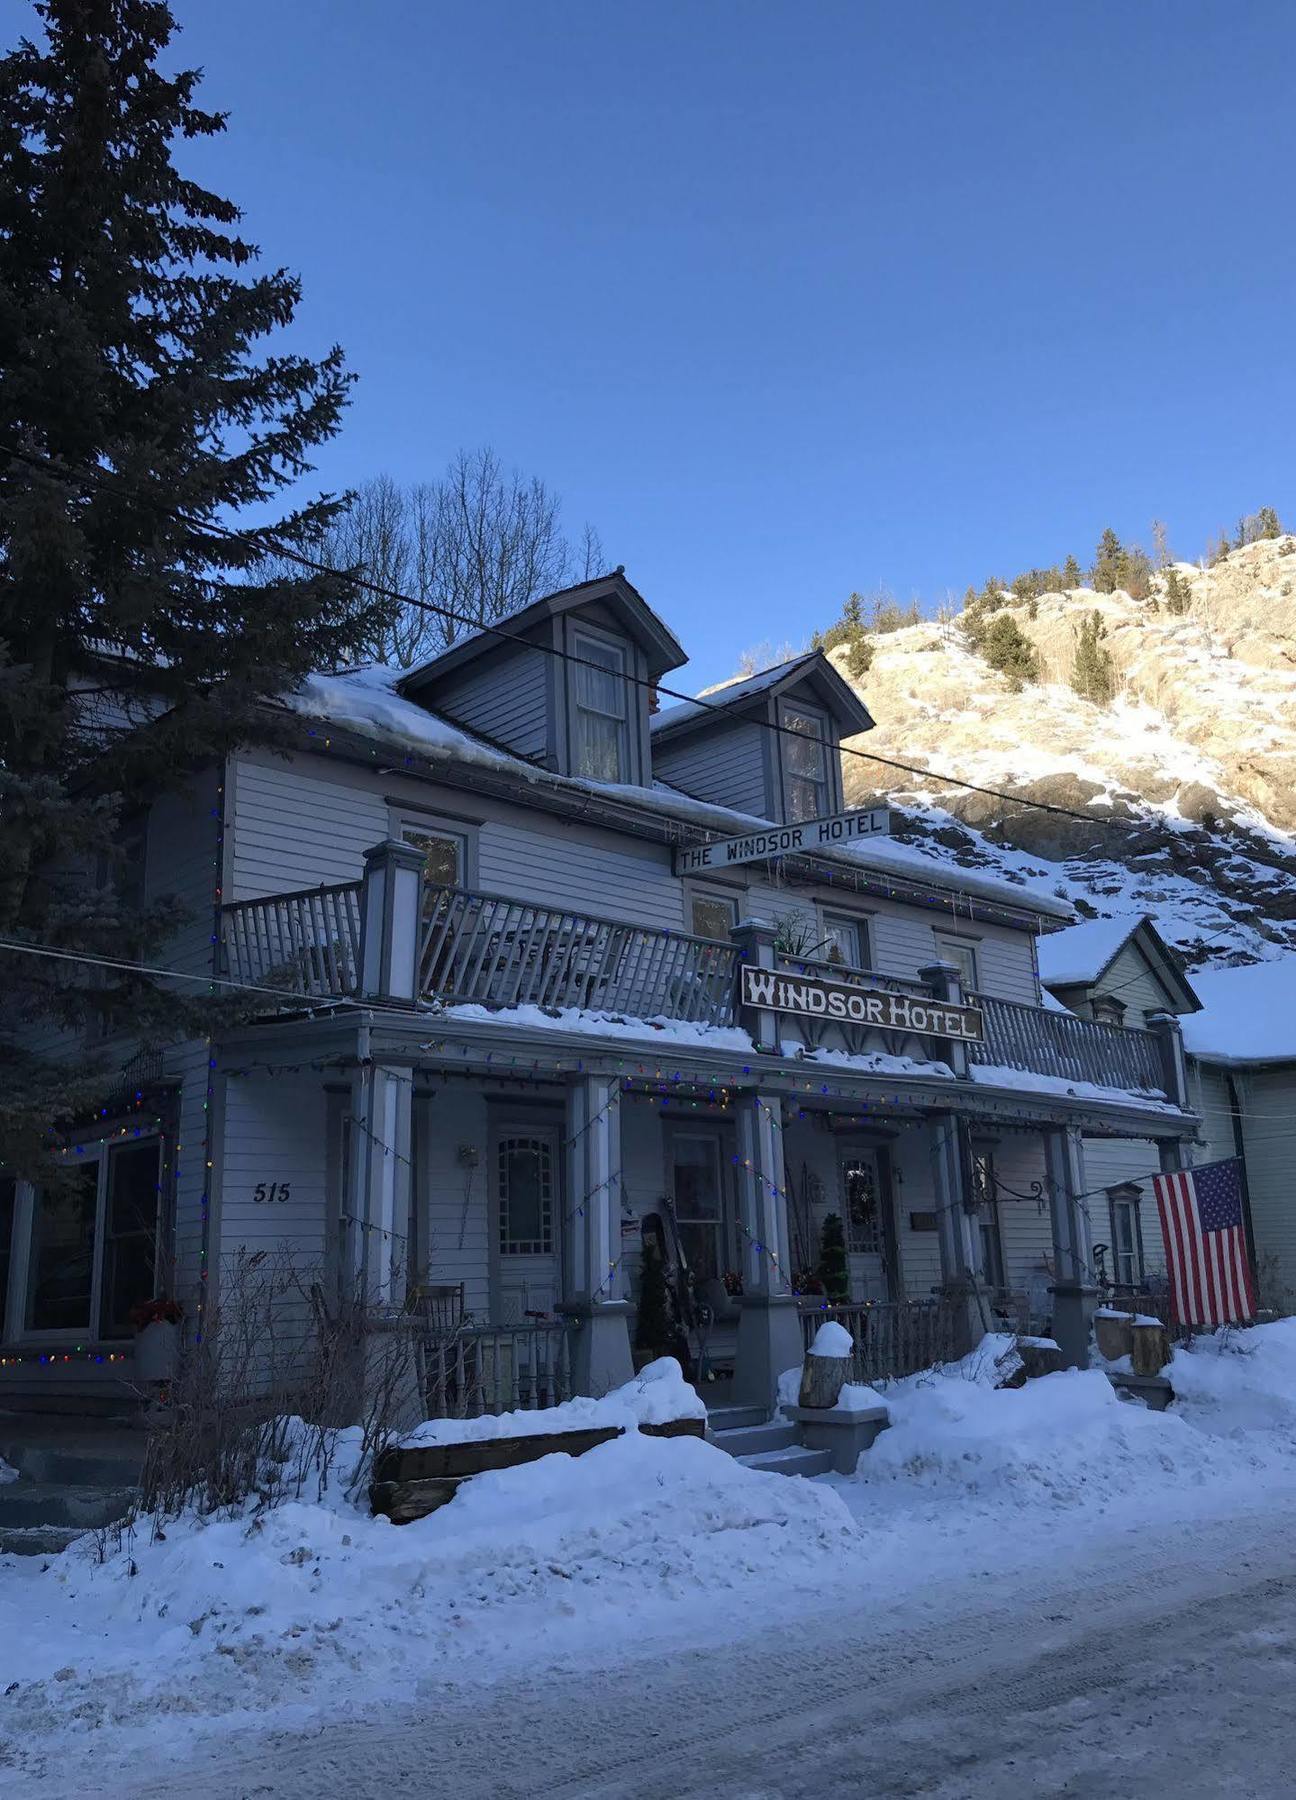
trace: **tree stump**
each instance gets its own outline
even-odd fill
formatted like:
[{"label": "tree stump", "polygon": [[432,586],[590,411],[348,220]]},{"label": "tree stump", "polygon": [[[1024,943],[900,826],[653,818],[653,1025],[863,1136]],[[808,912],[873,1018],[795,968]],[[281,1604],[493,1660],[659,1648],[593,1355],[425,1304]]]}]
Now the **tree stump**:
[{"label": "tree stump", "polygon": [[842,1388],[849,1378],[852,1356],[823,1356],[809,1353],[804,1360],[798,1403],[802,1407],[818,1409],[832,1409],[836,1404]]},{"label": "tree stump", "polygon": [[1099,1355],[1108,1361],[1116,1361],[1132,1352],[1132,1338],[1133,1314],[1117,1314],[1111,1311],[1098,1311],[1094,1317],[1095,1342]]},{"label": "tree stump", "polygon": [[1064,1354],[1055,1341],[1039,1338],[1019,1338],[1014,1345],[1021,1360],[1022,1373],[1026,1380],[1035,1379],[1054,1372],[1061,1372],[1066,1366]]},{"label": "tree stump", "polygon": [[1132,1324],[1130,1354],[1132,1371],[1136,1376],[1157,1376],[1170,1360],[1170,1346],[1167,1330],[1158,1322],[1140,1322]]}]

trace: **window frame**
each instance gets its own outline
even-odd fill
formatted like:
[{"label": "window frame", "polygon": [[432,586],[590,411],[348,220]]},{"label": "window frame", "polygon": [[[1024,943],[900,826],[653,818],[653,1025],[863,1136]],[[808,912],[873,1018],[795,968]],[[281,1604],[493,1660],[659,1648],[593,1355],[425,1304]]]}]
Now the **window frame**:
[{"label": "window frame", "polygon": [[[778,723],[781,728],[777,736],[781,782],[781,800],[783,823],[794,824],[811,819],[832,816],[836,802],[831,753],[833,743],[830,714],[820,706],[782,697],[778,704]],[[817,743],[820,751],[822,780],[812,783],[811,778],[790,770],[788,754],[790,737],[793,733],[804,741]],[[822,806],[806,815],[796,815],[791,803],[791,784],[795,781],[822,787]],[[817,725],[817,735],[798,731],[790,724],[790,715],[796,715]]]},{"label": "window frame", "polygon": [[[632,713],[631,686],[633,647],[628,640],[601,631],[582,621],[572,620],[569,647],[573,658],[596,661],[598,656],[588,657],[587,650],[614,654],[620,663],[619,671],[606,671],[620,685],[622,708],[619,715],[581,702],[581,680],[588,673],[579,660],[570,664],[569,766],[571,775],[579,779],[630,784],[636,777],[632,746]],[[582,713],[616,722],[619,728],[617,736],[618,773],[613,777],[579,767],[580,729],[578,715]]]},{"label": "window frame", "polygon": [[[1117,1287],[1139,1288],[1146,1279],[1146,1271],[1141,1212],[1141,1193],[1138,1197],[1109,1190],[1107,1196],[1111,1244],[1112,1280]],[[1131,1245],[1129,1251],[1120,1250],[1117,1223],[1118,1209],[1127,1209],[1132,1219]],[[1127,1280],[1122,1277],[1120,1270],[1121,1255],[1132,1257],[1134,1265],[1131,1277]]]},{"label": "window frame", "polygon": [[[832,966],[865,971],[872,969],[872,949],[870,921],[866,915],[860,915],[821,906],[819,911],[820,938],[826,943],[830,929],[834,926],[848,927],[855,935],[856,951],[862,960]],[[831,956],[824,954],[820,960],[831,963]]]},{"label": "window frame", "polygon": [[993,1145],[972,1143],[971,1148],[971,1177],[976,1204],[973,1219],[978,1231],[982,1256],[982,1274],[988,1286],[996,1292],[1007,1288],[1007,1268],[1003,1242],[1002,1222],[995,1167],[995,1153]]},{"label": "window frame", "polygon": [[[959,968],[965,994],[979,992],[981,987],[981,974],[979,962],[979,941],[953,934],[935,932],[934,937],[937,960],[955,963]],[[967,979],[958,960],[960,956],[968,957],[971,967],[971,981]]]},{"label": "window frame", "polygon": [[[887,1255],[884,1210],[885,1205],[883,1175],[878,1154],[874,1149],[843,1149],[839,1157],[840,1206],[847,1255],[877,1257],[885,1264]],[[853,1165],[869,1166],[873,1176],[875,1217],[872,1235],[875,1241],[866,1244],[858,1240],[847,1185],[848,1174]]]},{"label": "window frame", "polygon": [[694,916],[694,904],[699,901],[729,906],[732,910],[732,927],[740,922],[742,911],[742,901],[738,893],[721,889],[690,884],[685,887],[685,903],[687,911],[687,935],[695,938],[702,937],[706,942],[723,943],[731,942],[728,933],[722,938],[707,938],[697,931]]},{"label": "window frame", "polygon": [[417,837],[454,840],[458,847],[459,873],[458,888],[472,890],[477,884],[477,848],[478,828],[474,823],[447,815],[394,806],[389,813],[389,836],[404,844],[414,844]]}]

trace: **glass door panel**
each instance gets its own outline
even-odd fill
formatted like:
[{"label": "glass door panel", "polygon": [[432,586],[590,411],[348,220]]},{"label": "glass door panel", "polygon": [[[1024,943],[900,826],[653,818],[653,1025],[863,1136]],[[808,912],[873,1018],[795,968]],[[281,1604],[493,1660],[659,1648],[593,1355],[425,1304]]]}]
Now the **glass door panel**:
[{"label": "glass door panel", "polygon": [[720,1147],[716,1135],[679,1133],[672,1138],[672,1187],[681,1246],[694,1282],[723,1277],[727,1267],[725,1206]]},{"label": "glass door panel", "polygon": [[113,1146],[109,1152],[103,1255],[100,1332],[105,1339],[126,1337],[131,1333],[130,1311],[134,1306],[153,1297],[157,1291],[157,1268],[160,1160],[157,1140]]}]

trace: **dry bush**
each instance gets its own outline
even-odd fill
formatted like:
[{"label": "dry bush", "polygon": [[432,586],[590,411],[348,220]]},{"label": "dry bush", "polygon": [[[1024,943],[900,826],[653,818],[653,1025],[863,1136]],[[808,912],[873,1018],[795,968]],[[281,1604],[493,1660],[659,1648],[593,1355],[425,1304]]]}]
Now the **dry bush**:
[{"label": "dry bush", "polygon": [[[320,1275],[285,1252],[238,1254],[222,1273],[219,1300],[204,1311],[202,1334],[186,1346],[161,1419],[151,1434],[142,1477],[141,1511],[152,1515],[154,1527],[190,1508],[203,1515],[272,1506],[286,1499],[324,1496],[342,1448],[351,1466],[335,1470],[350,1494],[362,1487],[374,1457],[399,1427],[407,1425],[413,1351],[410,1333],[398,1320],[353,1298],[329,1305]],[[359,1445],[338,1435],[344,1426],[360,1426]]]}]

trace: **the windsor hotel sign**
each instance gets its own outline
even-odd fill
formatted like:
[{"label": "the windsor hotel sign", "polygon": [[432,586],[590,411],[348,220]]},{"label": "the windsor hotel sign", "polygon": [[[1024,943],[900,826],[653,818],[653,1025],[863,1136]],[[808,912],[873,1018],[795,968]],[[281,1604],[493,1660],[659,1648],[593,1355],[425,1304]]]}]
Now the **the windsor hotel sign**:
[{"label": "the windsor hotel sign", "polygon": [[745,964],[742,968],[742,999],[746,1006],[840,1023],[976,1042],[983,1037],[983,1014],[977,1008],[913,994],[866,988],[814,977],[804,977]]},{"label": "the windsor hotel sign", "polygon": [[865,837],[889,832],[889,812],[884,808],[845,813],[785,826],[771,826],[743,836],[721,839],[696,847],[677,847],[674,854],[674,875],[681,876],[696,875],[746,863],[788,855],[805,854],[836,848]]}]

